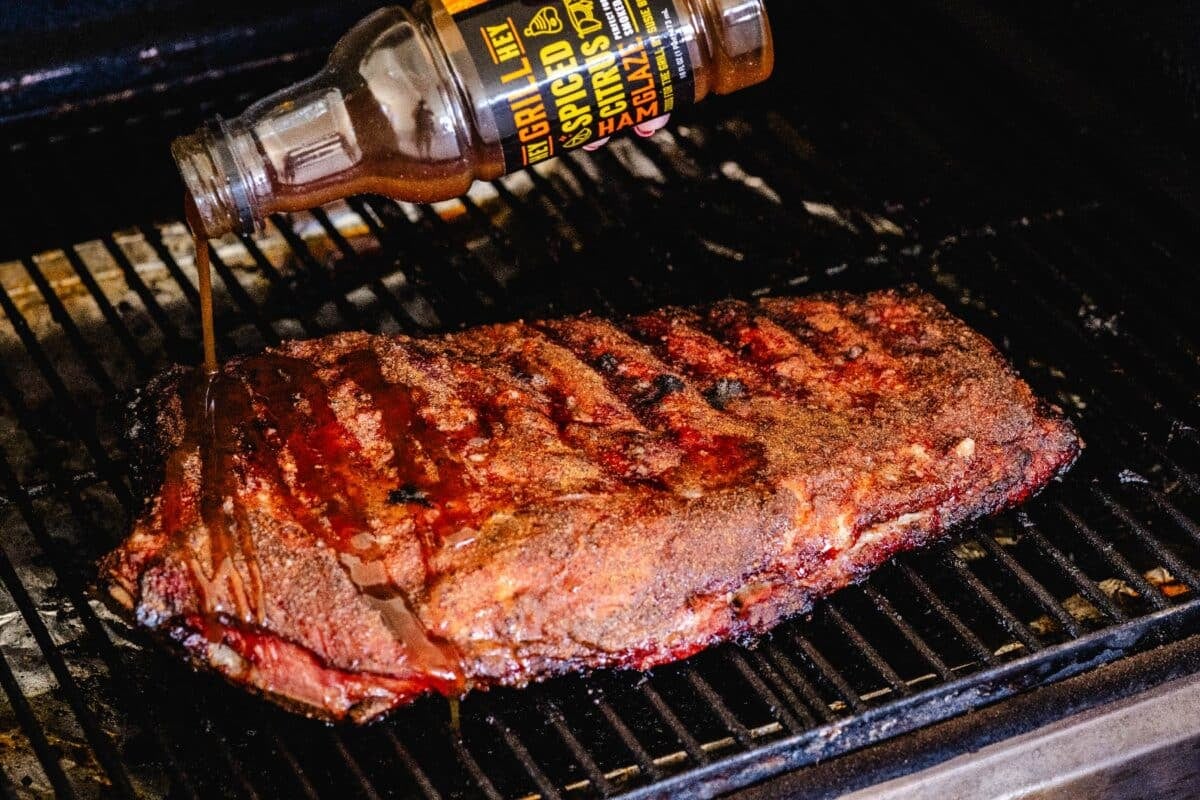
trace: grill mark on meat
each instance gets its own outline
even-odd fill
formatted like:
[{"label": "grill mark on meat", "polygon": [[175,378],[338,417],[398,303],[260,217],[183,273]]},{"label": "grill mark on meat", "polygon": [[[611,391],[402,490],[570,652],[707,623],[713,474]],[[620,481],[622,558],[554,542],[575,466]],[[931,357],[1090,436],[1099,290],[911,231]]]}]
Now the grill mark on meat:
[{"label": "grill mark on meat", "polygon": [[295,506],[302,506],[299,496],[311,498],[317,506],[313,518],[328,521],[329,532],[314,532],[327,544],[338,550],[349,550],[351,540],[359,533],[370,530],[367,514],[370,504],[353,475],[365,465],[355,438],[341,424],[329,403],[327,388],[312,371],[312,365],[292,358],[273,356],[250,359],[245,366],[251,390],[260,408],[274,423],[280,442],[292,456],[290,482]]},{"label": "grill mark on meat", "polygon": [[633,318],[626,323],[625,330],[656,351],[661,358],[678,366],[696,383],[708,386],[703,395],[718,411],[725,411],[729,403],[738,399],[745,399],[750,394],[772,396],[778,395],[778,387],[760,371],[750,366],[722,343],[702,329],[702,319],[692,311],[666,309]]},{"label": "grill mark on meat", "polygon": [[[429,575],[432,556],[438,545],[433,532],[435,523],[457,516],[453,502],[462,500],[469,489],[461,466],[451,461],[447,444],[420,416],[411,388],[389,382],[384,375],[378,352],[370,347],[344,355],[335,363],[341,377],[354,383],[366,397],[366,405],[378,414],[380,426],[392,452],[389,463],[395,472],[395,488],[388,489],[386,501],[390,504],[407,505],[416,522],[415,529],[421,549],[424,571]],[[382,477],[375,485],[386,487]]]},{"label": "grill mark on meat", "polygon": [[[881,344],[878,338],[870,328],[854,319],[855,314],[838,313],[844,307],[831,300],[766,299],[759,305],[763,316],[800,340],[824,362],[826,372],[822,377],[821,391],[825,394],[836,384],[838,391],[844,392],[852,405],[867,411],[873,411],[882,397],[888,396],[898,388],[897,380],[899,363]],[[852,300],[845,300],[853,307],[859,305]]]},{"label": "grill mark on meat", "polygon": [[549,415],[562,445],[583,458],[611,480],[624,480],[628,474],[627,451],[649,437],[649,430],[610,389],[604,377],[568,349],[554,342],[543,331],[519,322],[500,335],[503,346],[497,352],[497,357],[503,360],[518,378],[523,377],[533,391],[546,398]]},{"label": "grill mark on meat", "polygon": [[744,370],[755,376],[750,385],[761,385],[769,396],[804,401],[811,393],[804,385],[780,373],[776,368],[776,361],[795,356],[791,351],[783,352],[773,343],[758,334],[756,329],[759,323],[750,306],[740,301],[726,301],[715,306],[703,314],[695,314],[693,323],[700,335],[710,338],[723,355],[742,365]]},{"label": "grill mark on meat", "polygon": [[753,364],[761,368],[790,390],[789,395],[798,396],[810,393],[828,373],[827,365],[797,333],[786,329],[739,301],[720,304],[710,313],[708,321],[720,339],[726,342]]},{"label": "grill mark on meat", "polygon": [[752,430],[732,418],[713,409],[692,386],[683,381],[676,366],[660,360],[651,348],[610,323],[589,318],[543,323],[539,327],[585,362],[615,361],[616,367],[601,373],[612,390],[649,430],[662,430],[664,435],[650,441],[667,449],[669,467],[654,476],[662,485],[683,496],[697,496],[705,492],[744,482],[762,467],[762,445],[751,440]]},{"label": "grill mark on meat", "polygon": [[[988,343],[923,294],[889,293],[723,304],[711,309],[658,311],[616,324],[593,319],[498,326],[425,339],[341,335],[228,362],[222,373],[223,451],[200,452],[198,426],[186,418],[188,381],[158,381],[143,407],[162,423],[141,428],[165,435],[166,483],[123,547],[102,564],[114,598],[205,665],[311,713],[365,721],[430,690],[455,695],[470,687],[517,685],[571,670],[607,666],[647,668],[684,657],[718,641],[759,633],[953,524],[1018,503],[1072,462],[1080,448],[1070,424],[1034,398]],[[868,407],[856,393],[880,385],[880,403]],[[381,535],[367,548],[350,535],[369,528]],[[301,475],[304,457],[321,467]],[[250,570],[261,564],[259,588]],[[244,604],[239,621],[227,612]]]}]

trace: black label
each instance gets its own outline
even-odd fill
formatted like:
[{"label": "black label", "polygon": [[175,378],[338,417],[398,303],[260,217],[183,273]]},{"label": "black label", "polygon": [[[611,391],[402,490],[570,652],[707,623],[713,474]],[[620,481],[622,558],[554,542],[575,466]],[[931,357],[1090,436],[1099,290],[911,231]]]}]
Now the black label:
[{"label": "black label", "polygon": [[672,112],[681,104],[694,102],[694,80],[683,29],[673,0],[446,0],[480,72],[499,129],[508,171],[540,162]]}]

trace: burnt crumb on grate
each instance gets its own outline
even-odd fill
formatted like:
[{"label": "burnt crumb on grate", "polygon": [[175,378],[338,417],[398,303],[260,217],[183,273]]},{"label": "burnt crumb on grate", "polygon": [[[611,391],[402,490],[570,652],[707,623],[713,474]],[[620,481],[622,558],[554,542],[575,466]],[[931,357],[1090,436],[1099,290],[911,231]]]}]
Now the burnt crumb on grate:
[{"label": "burnt crumb on grate", "polygon": [[426,507],[431,507],[431,503],[426,492],[410,485],[407,485],[391,491],[388,495],[388,502],[392,505],[399,505],[414,504]]},{"label": "burnt crumb on grate", "polygon": [[734,400],[745,399],[748,395],[748,389],[742,381],[735,379],[720,379],[714,386],[704,393],[705,398],[712,407],[723,412]]}]

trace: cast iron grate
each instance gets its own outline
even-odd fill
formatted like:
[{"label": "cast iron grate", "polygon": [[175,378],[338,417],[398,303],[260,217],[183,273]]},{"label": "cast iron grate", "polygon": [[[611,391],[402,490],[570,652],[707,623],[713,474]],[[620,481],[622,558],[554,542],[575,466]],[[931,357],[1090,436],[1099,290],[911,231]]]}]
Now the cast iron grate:
[{"label": "cast iron grate", "polygon": [[[836,84],[785,69],[773,86],[685,119],[674,134],[568,158],[544,173],[517,176],[435,209],[370,197],[274,221],[264,238],[222,242],[214,251],[224,352],[253,351],[285,338],[348,329],[413,332],[588,309],[609,313],[737,295],[873,288],[917,281],[1002,346],[1035,388],[1074,416],[1091,448],[1068,479],[1025,507],[895,563],[755,645],[723,647],[651,674],[605,673],[469,698],[456,735],[443,701],[425,700],[368,730],[330,728],[294,718],[180,666],[114,618],[87,594],[93,562],[123,536],[135,508],[113,400],[171,361],[194,361],[198,351],[194,271],[185,233],[178,223],[160,224],[129,194],[144,176],[156,204],[173,183],[160,144],[182,125],[177,115],[105,120],[57,139],[29,135],[0,155],[18,204],[0,220],[0,242],[36,242],[0,268],[0,683],[0,793],[81,796],[531,797],[660,796],[713,793],[833,756],[1197,631],[1200,614],[1200,341],[1189,305],[1200,287],[1191,235],[1199,211],[1142,176],[1134,196],[1129,175],[1068,138],[1007,80],[971,63],[947,65],[923,23],[883,9],[879,30],[855,26],[845,3],[813,4],[826,24],[810,43],[812,53],[872,52]],[[123,187],[109,208],[83,202],[97,186]],[[110,235],[114,213],[128,226]]]}]

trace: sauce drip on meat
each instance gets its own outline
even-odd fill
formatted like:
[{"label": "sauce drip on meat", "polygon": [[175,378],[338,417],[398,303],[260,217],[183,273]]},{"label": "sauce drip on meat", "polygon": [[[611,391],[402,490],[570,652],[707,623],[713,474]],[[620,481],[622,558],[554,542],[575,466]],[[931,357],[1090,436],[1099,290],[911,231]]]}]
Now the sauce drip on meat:
[{"label": "sauce drip on meat", "polygon": [[[339,422],[322,383],[305,362],[270,353],[245,360],[239,375],[222,371],[216,348],[210,253],[193,201],[188,197],[184,208],[194,239],[203,339],[203,367],[189,378],[182,395],[185,424],[184,441],[168,462],[163,514],[172,529],[184,524],[189,500],[184,495],[188,470],[200,469],[193,481],[198,495],[192,499],[207,537],[208,559],[193,551],[188,561],[205,609],[219,617],[232,617],[244,625],[260,627],[268,624],[261,569],[253,538],[251,511],[238,489],[256,481],[274,486],[292,519],[314,539],[334,549],[347,576],[403,646],[407,662],[396,667],[443,693],[460,693],[466,688],[460,653],[448,643],[432,639],[409,605],[406,596],[388,580],[376,554],[353,544],[371,530],[366,510],[383,501],[365,496],[356,477],[365,466],[356,438]],[[397,466],[405,480],[423,498],[430,481],[419,456],[422,439],[413,435],[417,417],[405,388],[386,383],[374,353],[361,353],[362,358],[346,368],[363,370],[361,384],[373,390],[391,435]],[[289,480],[276,457],[286,447],[295,468]],[[431,464],[438,481],[452,475],[451,464]],[[221,626],[212,624],[204,632],[213,642],[222,640]]]},{"label": "sauce drip on meat", "polygon": [[209,242],[198,232],[203,230],[193,201],[189,194],[185,199],[185,216],[192,232],[198,277],[203,347],[203,370],[196,375],[184,397],[188,445],[173,458],[168,470],[183,471],[188,453],[197,451],[200,457],[199,494],[197,500],[201,518],[208,533],[209,562],[206,566],[193,558],[192,571],[210,608],[221,604],[217,599],[227,587],[233,606],[230,610],[239,620],[261,624],[264,620],[263,584],[251,537],[248,513],[238,497],[236,464],[239,442],[227,419],[249,410],[247,399],[238,397],[232,379],[220,375],[216,349]]}]

